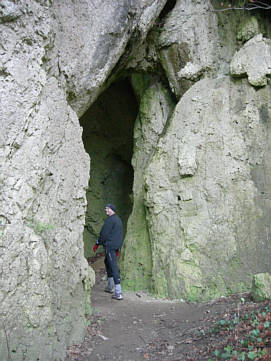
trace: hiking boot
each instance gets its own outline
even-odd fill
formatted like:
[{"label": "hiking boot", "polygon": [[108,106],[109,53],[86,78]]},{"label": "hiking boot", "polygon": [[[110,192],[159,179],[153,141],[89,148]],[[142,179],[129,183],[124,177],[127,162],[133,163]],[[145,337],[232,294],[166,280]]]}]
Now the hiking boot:
[{"label": "hiking boot", "polygon": [[119,300],[123,300],[123,297],[121,293],[116,293],[116,292],[112,295],[112,299]]},{"label": "hiking boot", "polygon": [[109,285],[107,285],[104,290],[104,292],[110,293],[110,294],[114,293],[114,287],[111,288]]}]

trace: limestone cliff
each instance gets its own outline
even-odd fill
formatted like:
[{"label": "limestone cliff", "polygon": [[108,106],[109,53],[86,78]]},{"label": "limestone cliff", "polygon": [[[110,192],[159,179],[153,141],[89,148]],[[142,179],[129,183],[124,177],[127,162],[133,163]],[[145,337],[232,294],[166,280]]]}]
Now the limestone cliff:
[{"label": "limestone cliff", "polygon": [[82,131],[78,119],[101,92],[107,78],[125,49],[132,33],[137,32],[137,42],[141,42],[161,10],[165,1],[128,1],[120,2],[88,0],[77,2],[71,0],[57,1],[44,0],[36,1],[29,0],[17,1],[3,0],[0,6],[0,31],[1,57],[0,61],[1,123],[0,146],[1,165],[0,178],[1,195],[0,228],[0,271],[1,275],[0,296],[1,307],[0,360],[11,360],[63,360],[67,346],[81,341],[86,327],[85,315],[90,312],[90,290],[94,280],[94,273],[88,265],[83,252],[83,228],[85,221],[86,199],[90,165],[90,159],[83,146]]},{"label": "limestone cliff", "polygon": [[[126,286],[136,289],[148,284],[151,291],[160,296],[201,300],[250,289],[253,273],[269,271],[270,265],[270,174],[269,157],[270,141],[269,132],[271,91],[268,78],[270,70],[270,24],[264,13],[219,12],[219,2],[177,1],[175,7],[167,15],[159,29],[150,33],[142,50],[128,65],[131,69],[138,68],[147,71],[154,69],[166,77],[177,104],[164,129],[160,134],[152,156],[144,169],[142,178],[144,193],[141,197],[147,222],[145,227],[136,226],[135,215],[142,214],[141,207],[134,203],[133,213],[128,222],[123,269]],[[146,227],[149,236],[145,242],[145,260],[150,260],[148,264],[142,262],[142,251],[137,249],[144,238],[140,232]],[[149,115],[140,115],[141,123],[151,130]],[[167,115],[157,107],[152,113],[154,119]],[[156,102],[156,95],[149,99],[149,110]],[[134,147],[134,159],[142,151]],[[146,282],[146,269],[151,269],[148,282]],[[143,95],[140,102],[146,103]],[[135,166],[135,175],[139,169]],[[157,67],[158,62],[162,68]]]},{"label": "limestone cliff", "polygon": [[126,234],[121,260],[123,286],[129,289],[144,289],[161,296],[199,300],[250,289],[253,274],[270,271],[271,233],[270,90],[271,29],[270,20],[263,11],[218,11],[219,1],[178,0],[76,1],[29,0],[13,2],[5,0],[0,5],[0,39],[1,122],[0,145],[1,164],[0,179],[0,271],[1,275],[0,300],[0,359],[22,360],[63,360],[67,346],[82,340],[86,326],[85,315],[90,312],[90,293],[95,277],[86,260],[102,223],[104,202],[114,201],[125,224]]}]

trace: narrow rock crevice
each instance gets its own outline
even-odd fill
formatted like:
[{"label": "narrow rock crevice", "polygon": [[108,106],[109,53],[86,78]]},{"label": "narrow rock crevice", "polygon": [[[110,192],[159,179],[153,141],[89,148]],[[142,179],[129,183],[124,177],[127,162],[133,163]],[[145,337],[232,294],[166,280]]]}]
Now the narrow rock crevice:
[{"label": "narrow rock crevice", "polygon": [[133,150],[133,132],[134,124],[138,111],[138,104],[128,79],[124,79],[114,83],[105,91],[87,111],[80,120],[81,125],[83,128],[83,140],[85,148],[90,156],[90,175],[89,184],[87,192],[87,202],[86,221],[84,235],[85,256],[88,257],[91,255],[92,246],[97,238],[105,216],[104,209],[105,203],[115,203],[117,212],[123,221],[125,229],[129,215],[132,209],[132,200],[133,170],[131,165],[131,161]]},{"label": "narrow rock crevice", "polygon": [[176,4],[176,0],[168,0],[166,3],[159,16],[158,19],[159,22],[163,21],[168,14],[173,10]]}]

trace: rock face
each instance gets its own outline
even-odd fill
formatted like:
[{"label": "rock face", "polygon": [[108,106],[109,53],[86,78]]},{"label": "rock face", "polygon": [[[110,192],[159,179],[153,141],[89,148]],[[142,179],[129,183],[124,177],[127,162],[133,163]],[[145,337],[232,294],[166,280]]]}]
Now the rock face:
[{"label": "rock face", "polygon": [[[152,243],[153,277],[156,293],[176,298],[182,297],[194,299],[215,297],[230,292],[238,292],[250,287],[251,275],[260,268],[267,269],[270,257],[270,245],[269,240],[270,224],[268,220],[270,211],[270,203],[262,200],[270,197],[270,180],[265,173],[270,174],[268,155],[271,144],[268,136],[269,128],[271,91],[267,88],[256,91],[248,85],[246,80],[233,84],[229,77],[200,81],[186,93],[176,107],[166,134],[160,140],[153,158],[146,172],[146,194],[147,216]],[[262,234],[265,229],[268,233]]]},{"label": "rock face", "polygon": [[16,19],[10,17],[2,19],[1,30],[1,45],[5,48],[1,53],[1,181],[1,249],[0,253],[1,275],[1,336],[0,359],[5,360],[10,359],[8,352],[12,350],[12,360],[30,360],[61,359],[68,343],[83,339],[85,324],[85,314],[90,312],[89,291],[94,282],[94,274],[83,257],[81,236],[83,228],[86,201],[85,190],[87,186],[89,167],[89,156],[85,153],[81,138],[82,134],[76,114],[67,102],[66,95],[57,78],[48,74],[45,64],[48,49],[51,45],[53,35],[51,7],[48,5],[30,1],[15,5],[6,0],[1,7],[17,15]]},{"label": "rock face", "polygon": [[[270,35],[270,26],[263,18],[240,14],[214,13],[211,2],[177,1],[175,7],[164,20],[161,31],[150,35],[143,49],[130,64],[131,68],[138,66],[145,70],[153,64],[150,58],[159,59],[168,80],[170,88],[178,102],[172,115],[158,135],[155,150],[143,168],[134,162],[135,175],[140,174],[140,188],[134,189],[134,197],[140,194],[139,189],[143,189],[144,201],[139,204],[134,202],[133,212],[128,222],[128,233],[125,240],[125,253],[123,257],[124,285],[135,290],[147,287],[159,296],[195,300],[208,299],[250,289],[253,273],[269,271],[271,250],[270,245],[270,193],[271,173],[269,157],[270,143],[270,87],[266,86],[270,69],[269,39],[263,37],[260,31]],[[148,114],[144,113],[140,115],[141,124],[151,125]],[[156,112],[152,111],[152,117],[158,119],[165,113],[157,107]],[[148,98],[148,110],[156,103],[156,94]],[[137,222],[137,216],[146,214],[146,221]],[[138,151],[136,146],[133,159],[137,158]],[[146,101],[145,96],[141,96],[142,104]],[[142,60],[143,53],[147,62]],[[135,127],[135,145],[137,140]]]},{"label": "rock face", "polygon": [[86,192],[89,177],[90,161],[82,143],[82,130],[78,119],[101,92],[107,78],[122,54],[133,32],[137,33],[137,43],[141,43],[166,1],[126,1],[122,4],[110,1],[86,1],[76,2],[69,0],[63,2],[41,1],[13,1],[3,0],[0,6],[1,48],[0,61],[1,123],[0,146],[1,163],[0,179],[1,191],[0,232],[0,270],[1,276],[0,299],[1,305],[0,360],[10,359],[12,350],[12,360],[63,360],[67,346],[81,341],[86,327],[85,315],[90,312],[90,289],[94,282],[94,273],[84,257],[82,237],[86,206]]},{"label": "rock face", "polygon": [[212,7],[210,1],[202,2],[191,0],[184,1],[177,1],[174,10],[168,15],[158,40],[159,57],[167,75],[171,89],[178,99],[189,87],[193,82],[201,78],[204,73],[213,73],[218,65],[219,47],[217,31],[217,20],[212,11]]},{"label": "rock face", "polygon": [[[64,78],[65,86],[70,104],[80,116],[85,112],[105,87],[106,80],[121,56],[129,57],[131,50],[143,41],[149,29],[154,23],[167,0],[125,0],[124,2],[116,3],[109,0],[100,0],[94,1],[86,0],[75,3],[71,0],[65,0],[65,2],[55,2],[54,9],[58,27],[54,46],[58,53],[54,59],[57,63],[60,73]],[[133,34],[132,44],[127,44]]]},{"label": "rock face", "polygon": [[127,234],[124,244],[124,255],[122,265],[122,273],[125,275],[124,286],[128,288],[151,289],[152,262],[150,238],[148,226],[146,218],[146,212],[144,198],[145,191],[144,186],[144,177],[145,171],[151,160],[159,139],[172,112],[174,104],[169,93],[157,79],[140,75],[134,75],[132,79],[132,83],[136,92],[137,96],[141,98],[140,106],[134,129],[134,152],[132,160],[132,164],[134,169],[133,196],[133,209],[128,221]]},{"label": "rock face", "polygon": [[127,231],[121,261],[123,286],[130,289],[145,289],[170,298],[205,299],[249,289],[253,274],[267,272],[270,266],[271,203],[270,126],[270,21],[261,14],[214,12],[216,1],[178,0],[174,2],[163,0],[129,0],[122,2],[93,0],[75,1],[17,1],[3,0],[0,6],[0,79],[1,83],[0,184],[0,271],[1,275],[0,294],[0,359],[19,360],[63,360],[67,346],[81,341],[86,327],[85,315],[90,313],[90,290],[95,277],[84,256],[83,233],[87,251],[99,231],[104,204],[108,200],[115,202],[127,226]]}]

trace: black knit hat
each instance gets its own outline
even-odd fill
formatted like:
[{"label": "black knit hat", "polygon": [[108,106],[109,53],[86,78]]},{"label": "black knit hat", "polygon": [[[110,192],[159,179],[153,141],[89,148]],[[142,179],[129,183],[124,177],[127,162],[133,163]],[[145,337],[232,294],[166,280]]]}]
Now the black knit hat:
[{"label": "black knit hat", "polygon": [[116,208],[114,204],[106,204],[106,208],[107,207],[114,211],[115,212],[116,212]]}]

